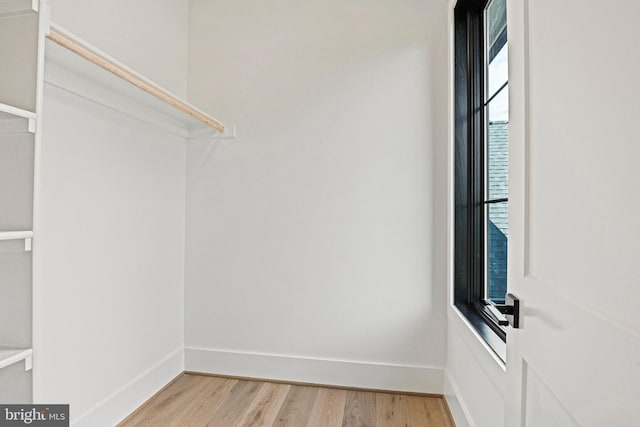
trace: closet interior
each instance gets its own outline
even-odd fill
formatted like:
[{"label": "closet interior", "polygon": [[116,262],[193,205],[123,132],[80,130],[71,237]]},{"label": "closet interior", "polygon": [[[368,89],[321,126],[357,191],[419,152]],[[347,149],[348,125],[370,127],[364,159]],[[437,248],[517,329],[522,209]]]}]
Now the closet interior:
[{"label": "closet interior", "polygon": [[[138,243],[142,252],[159,247],[162,237],[173,243],[183,240],[183,230],[176,231],[184,201],[175,209],[177,220],[168,221],[166,229],[151,237],[140,218],[164,209],[162,189],[156,190],[150,177],[149,194],[144,193],[147,177],[142,176],[139,189],[134,179],[124,183],[106,179],[108,171],[96,171],[95,180],[86,177],[74,180],[72,174],[81,169],[89,175],[91,159],[82,159],[83,148],[88,153],[102,152],[105,165],[110,161],[108,143],[120,144],[142,141],[130,158],[114,158],[111,167],[134,175],[140,168],[134,162],[145,162],[143,148],[169,159],[177,149],[171,148],[192,138],[213,138],[222,135],[225,129],[222,123],[50,21],[48,4],[43,0],[9,0],[0,2],[0,55],[4,64],[0,69],[0,280],[0,403],[19,403],[49,401],[72,403],[77,418],[94,409],[88,402],[104,399],[99,390],[78,388],[86,373],[126,353],[122,348],[109,348],[100,337],[111,331],[93,330],[84,343],[82,309],[102,316],[135,314],[135,307],[128,313],[100,298],[100,288],[108,279],[113,293],[135,290],[138,296],[154,281],[146,271],[154,263],[163,264],[158,257],[148,260],[143,254],[131,271],[141,275],[129,282],[109,273],[109,263],[127,263],[138,256],[134,251]],[[109,212],[110,201],[125,202],[137,196],[146,203],[140,213]],[[108,238],[119,239],[125,249],[111,251],[117,255],[112,259],[104,253],[112,242]],[[83,186],[101,198],[97,203],[77,189]],[[185,192],[181,177],[175,183],[178,197]],[[168,259],[175,255],[170,248],[160,253]],[[160,291],[154,296],[164,301],[171,298]],[[95,133],[95,138],[78,139],[89,132]],[[87,281],[83,268],[96,276]],[[176,273],[175,290],[183,284]],[[75,369],[73,378],[67,374]],[[75,263],[77,272],[70,270]]]}]

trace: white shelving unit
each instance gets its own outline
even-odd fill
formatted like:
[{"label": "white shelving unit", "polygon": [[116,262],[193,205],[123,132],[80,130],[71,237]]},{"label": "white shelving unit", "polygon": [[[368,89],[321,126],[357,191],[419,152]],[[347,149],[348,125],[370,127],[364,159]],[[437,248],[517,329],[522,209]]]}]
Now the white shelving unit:
[{"label": "white shelving unit", "polygon": [[34,191],[34,158],[37,124],[38,63],[40,40],[38,21],[39,0],[0,0],[0,57],[7,66],[0,68],[0,172],[0,197],[3,201],[3,208],[0,214],[0,401],[11,403],[29,403],[32,399],[32,363],[33,359],[32,326],[32,297],[33,293],[32,272],[33,207]]},{"label": "white shelving unit", "polygon": [[[0,346],[0,369],[2,369],[23,361],[25,362],[25,371],[30,371],[33,365],[33,350],[30,348],[16,348]],[[24,239],[24,251],[31,251],[31,240],[33,237],[33,231],[0,231],[0,244],[5,242],[14,243]]]}]

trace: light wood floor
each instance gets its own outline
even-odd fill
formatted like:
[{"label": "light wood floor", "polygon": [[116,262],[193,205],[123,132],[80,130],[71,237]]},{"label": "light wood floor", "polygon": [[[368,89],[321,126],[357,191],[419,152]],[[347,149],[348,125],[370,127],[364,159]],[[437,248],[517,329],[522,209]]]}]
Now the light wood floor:
[{"label": "light wood floor", "polygon": [[118,427],[149,426],[169,427],[180,426],[196,427],[257,426],[318,427],[454,427],[443,398],[340,389],[234,379],[201,375],[185,374],[153,397],[121,423]]}]

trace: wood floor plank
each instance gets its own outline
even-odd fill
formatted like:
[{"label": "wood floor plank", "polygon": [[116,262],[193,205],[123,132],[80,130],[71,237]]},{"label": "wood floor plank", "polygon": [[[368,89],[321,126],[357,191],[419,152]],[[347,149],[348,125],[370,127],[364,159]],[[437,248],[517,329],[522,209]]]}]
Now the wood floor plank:
[{"label": "wood floor plank", "polygon": [[274,422],[290,390],[291,386],[286,384],[264,383],[262,387],[252,402],[243,416],[238,420],[237,425],[244,427],[258,427],[271,426]]},{"label": "wood floor plank", "polygon": [[[160,424],[169,425],[174,425],[190,411],[194,406],[194,395],[199,396],[208,388],[212,387],[213,383],[205,378],[199,376],[186,374],[169,388],[165,390],[150,400],[131,416],[118,425],[118,427],[136,427],[155,426]],[[218,382],[223,382],[222,378]]]},{"label": "wood floor plank", "polygon": [[238,382],[238,380],[213,377],[209,377],[206,387],[201,391],[199,395],[193,395],[193,400],[188,406],[184,408],[182,416],[176,424],[170,424],[166,423],[165,425],[180,426],[205,426],[210,414],[212,414],[227,397],[230,391]]},{"label": "wood floor plank", "polygon": [[344,413],[346,401],[347,391],[338,389],[320,388],[315,403],[312,409],[310,417],[306,427],[341,427],[343,422]]},{"label": "wood floor plank", "polygon": [[440,406],[439,402],[441,398],[424,397],[412,396],[408,396],[407,399],[409,410],[410,423],[413,425],[429,427],[453,427],[446,412],[445,406]]},{"label": "wood floor plank", "polygon": [[264,384],[260,382],[252,381],[238,381],[228,393],[226,397],[213,412],[201,418],[203,422],[206,418],[206,423],[199,422],[198,426],[217,427],[232,427],[237,425],[236,423],[244,414],[248,409],[247,405],[254,400],[256,396]]},{"label": "wood floor plank", "polygon": [[409,411],[407,396],[398,394],[376,393],[377,417],[377,422],[378,426],[391,427],[400,427],[421,426],[420,424],[410,422]]},{"label": "wood floor plank", "polygon": [[377,427],[377,409],[375,393],[359,391],[348,391],[346,400],[344,417],[342,427]]},{"label": "wood floor plank", "polygon": [[310,417],[318,392],[318,388],[305,386],[293,385],[290,389],[288,394],[277,416],[273,426],[290,427],[298,427],[306,425]]},{"label": "wood floor plank", "polygon": [[118,426],[121,427],[149,427],[153,426],[172,427],[268,427],[272,426],[305,427],[455,427],[442,398],[425,396],[396,394],[391,392],[373,392],[256,381],[192,374],[185,374],[152,398]]},{"label": "wood floor plank", "polygon": [[188,401],[189,395],[197,384],[197,378],[190,376],[183,375],[168,388],[159,393],[146,402],[144,406],[139,409],[118,425],[118,427],[134,426],[151,426],[159,420],[163,420],[172,418],[182,405]]},{"label": "wood floor plank", "polygon": [[436,399],[431,399],[431,401],[435,401],[440,408],[440,412],[442,413],[444,421],[444,426],[447,427],[455,427],[455,425],[452,419],[451,418],[449,410],[445,401],[444,398],[438,398]]}]

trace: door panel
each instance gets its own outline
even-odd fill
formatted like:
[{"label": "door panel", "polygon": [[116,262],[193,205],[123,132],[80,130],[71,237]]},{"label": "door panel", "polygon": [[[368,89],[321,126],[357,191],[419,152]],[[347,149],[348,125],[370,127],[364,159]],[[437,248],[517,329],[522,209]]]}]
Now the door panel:
[{"label": "door panel", "polygon": [[[520,399],[523,403],[522,413],[529,418],[532,385],[530,372],[535,372],[535,381],[545,385],[546,394],[544,400],[556,400],[558,405],[544,406],[546,416],[564,420],[564,412],[568,412],[581,426],[634,425],[637,414],[637,401],[640,391],[640,350],[638,336],[623,325],[612,322],[590,307],[583,307],[538,280],[524,279],[519,284],[524,323],[522,329],[509,331],[507,349],[507,373],[509,384],[513,384],[513,376],[521,376],[521,382],[517,389],[508,386],[507,400]],[[548,424],[517,424],[518,416],[507,416],[507,425],[534,425],[545,426]],[[518,347],[512,347],[512,341],[517,341]]]},{"label": "door panel", "polygon": [[553,285],[579,294],[604,311],[614,313],[619,310],[640,311],[640,298],[628,298],[630,292],[637,294],[640,273],[635,260],[640,252],[640,179],[637,166],[640,153],[638,138],[640,56],[637,43],[640,38],[636,15],[640,10],[636,1],[620,0],[606,3],[591,1],[534,1],[528,0],[528,69],[530,86],[529,109],[529,168],[530,232],[529,274]]},{"label": "door panel", "polygon": [[508,426],[630,426],[637,425],[637,403],[640,399],[640,267],[640,175],[636,165],[640,152],[636,128],[640,110],[640,80],[630,77],[640,75],[640,55],[629,53],[637,51],[638,30],[634,23],[640,4],[626,0],[606,3],[591,1],[514,0],[509,2],[510,116],[510,216],[509,291],[521,299],[521,329],[507,332],[507,390],[505,419]]},{"label": "door panel", "polygon": [[539,426],[554,427],[579,427],[579,423],[574,419],[569,411],[546,385],[526,362],[523,365],[524,369],[523,374],[526,380],[525,401],[525,425],[529,427]]}]

